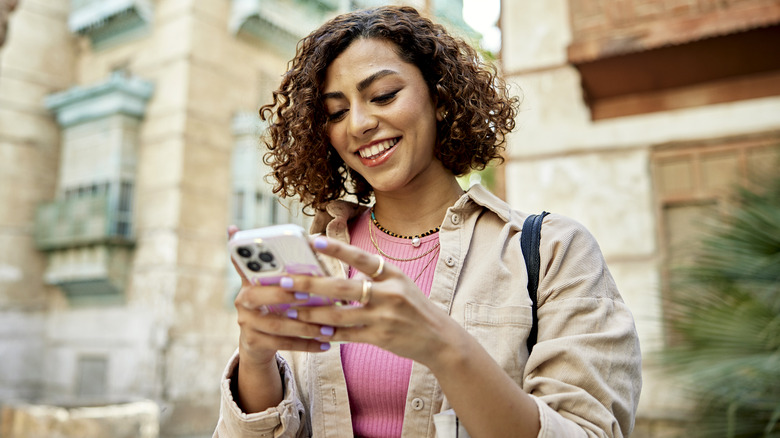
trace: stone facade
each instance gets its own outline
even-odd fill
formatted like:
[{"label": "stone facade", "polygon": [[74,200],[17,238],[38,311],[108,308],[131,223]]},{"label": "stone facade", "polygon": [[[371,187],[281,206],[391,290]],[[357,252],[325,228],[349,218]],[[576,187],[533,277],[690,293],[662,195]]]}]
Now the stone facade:
[{"label": "stone facade", "polygon": [[[713,104],[698,104],[682,109],[652,112],[594,120],[583,89],[580,72],[571,58],[572,47],[592,36],[605,48],[613,35],[621,33],[620,20],[637,22],[642,14],[681,14],[698,19],[718,8],[738,3],[742,6],[776,6],[776,2],[643,1],[529,0],[504,0],[502,4],[501,27],[503,31],[502,62],[508,79],[523,97],[518,127],[509,139],[506,169],[506,199],[517,208],[531,213],[546,210],[570,216],[584,223],[598,239],[611,271],[637,322],[644,358],[644,384],[634,437],[680,436],[677,428],[686,415],[685,398],[675,391],[675,383],[658,371],[654,354],[664,345],[662,284],[665,255],[664,206],[660,203],[659,178],[653,171],[659,152],[692,147],[699,156],[719,153],[719,148],[755,137],[759,138],[766,162],[771,163],[779,157],[780,97],[770,94],[758,97]],[[715,172],[722,179],[731,179],[729,163]],[[594,49],[593,56],[608,56],[605,52]],[[678,172],[674,178],[680,182],[687,174]],[[727,193],[728,186],[720,185],[720,194]],[[666,33],[667,40],[673,40],[678,35]]]},{"label": "stone facade", "polygon": [[694,40],[776,23],[780,17],[780,4],[771,0],[627,0],[603,1],[597,0],[571,0],[569,4],[573,42],[568,48],[569,59],[575,63],[607,55],[613,55],[660,47],[665,45],[685,43]]},{"label": "stone facade", "polygon": [[[225,226],[235,221],[237,189],[253,189],[244,199],[270,198],[269,187],[261,185],[256,115],[285,70],[295,42],[323,20],[350,5],[371,5],[379,2],[268,0],[197,1],[193,0],[22,0],[11,17],[9,37],[0,51],[0,358],[0,402],[6,407],[0,428],[48,421],[49,416],[71,418],[70,426],[80,427],[76,416],[103,415],[107,426],[111,411],[132,424],[133,413],[119,409],[128,401],[142,399],[157,403],[160,428],[147,436],[188,437],[211,436],[218,414],[218,381],[227,359],[236,347],[238,331],[231,299],[236,289],[226,250]],[[103,227],[113,211],[93,202],[101,184],[113,175],[132,180],[131,232],[119,244]],[[124,93],[109,93],[137,83],[150,84],[147,95],[133,104]],[[270,220],[306,220],[297,215],[260,216],[259,209],[242,221],[244,227]],[[71,212],[62,219],[41,218],[41,207],[61,203]],[[437,10],[461,7],[459,0],[437,2]],[[242,162],[241,158],[257,160],[256,175]],[[51,429],[39,436],[75,436]],[[90,202],[70,202],[74,193]],[[83,281],[85,277],[102,279],[101,284]],[[87,412],[86,406],[105,406]]]},{"label": "stone facade", "polygon": [[[0,400],[9,406],[116,404],[147,398],[158,404],[162,437],[209,436],[218,412],[218,376],[236,344],[238,330],[231,302],[235,287],[225,248],[225,227],[235,219],[237,191],[268,196],[267,188],[252,180],[245,160],[257,160],[255,128],[247,121],[268,98],[291,56],[290,44],[309,30],[263,9],[260,1],[139,0],[120,2],[130,8],[105,12],[115,19],[100,21],[84,11],[74,20],[71,7],[88,7],[92,0],[22,0],[13,15],[7,42],[0,50],[0,363]],[[633,52],[651,51],[666,41],[681,45],[687,42],[653,24],[653,17],[675,17],[725,34],[754,25],[771,26],[776,1],[664,1],[506,0],[502,3],[502,70],[524,100],[497,185],[510,204],[527,212],[552,211],[579,219],[596,235],[622,293],[635,315],[645,356],[645,380],[635,437],[673,436],[687,406],[673,383],[654,366],[654,354],[663,344],[663,267],[668,237],[688,233],[668,221],[685,210],[666,211],[683,201],[715,199],[687,187],[708,187],[722,193],[726,184],[773,162],[780,139],[780,100],[770,86],[720,100],[717,93],[743,83],[776,84],[777,72],[763,72],[759,82],[737,78],[716,85],[689,84],[664,98],[692,100],[694,104],[594,119],[592,104],[582,86],[582,52],[595,61],[615,54],[613,38],[651,28],[654,39],[630,47]],[[69,187],[92,181],[103,167],[92,153],[89,160],[69,160],[69,144],[93,147],[109,162],[113,156],[102,143],[133,154],[134,189],[132,246],[121,256],[111,256],[112,247],[77,247],[58,259],[35,242],[37,207],[65,197]],[[116,74],[154,84],[141,114],[122,114],[65,128],[46,100],[75,88],[94,90]],[[104,266],[107,259],[126,272],[119,300],[76,299],[60,285],[76,266]],[[349,2],[319,0],[319,20]],[[456,7],[458,2],[419,2],[415,6]],[[244,214],[245,226],[270,219]],[[702,177],[705,183],[684,185],[687,176]],[[714,22],[721,16],[744,17],[744,21]],[[293,0],[267,0],[275,4],[300,4]]]},{"label": "stone facade", "polygon": [[[67,27],[68,2],[40,2],[30,1],[18,7],[11,17],[8,38],[0,52],[0,151],[0,235],[0,336],[2,344],[2,359],[0,363],[0,400],[33,399],[41,396],[44,390],[43,376],[46,361],[45,354],[48,308],[57,304],[43,278],[46,262],[45,255],[37,250],[33,241],[33,221],[38,203],[53,198],[57,182],[60,133],[57,122],[44,106],[44,98],[51,93],[68,88],[75,79],[76,45]],[[49,36],[41,38],[34,37],[45,32]]]},{"label": "stone facade", "polygon": [[[138,13],[130,33],[123,34],[124,27],[102,34],[93,33],[100,20],[73,28],[71,1],[25,0],[13,14],[10,35],[0,54],[0,149],[3,157],[0,175],[0,339],[3,359],[0,363],[0,400],[62,405],[111,404],[144,397],[158,402],[162,436],[208,436],[218,416],[218,377],[236,344],[237,328],[231,307],[226,303],[228,267],[224,231],[230,219],[231,176],[230,165],[235,136],[230,124],[238,112],[254,112],[269,93],[267,77],[278,78],[291,54],[272,50],[261,42],[241,39],[229,30],[232,2],[137,1]],[[128,271],[120,303],[73,299],[47,273],[62,272],[63,261],[37,249],[34,238],[36,207],[61,197],[74,179],[96,180],[105,167],[96,161],[125,157],[131,149],[135,187],[133,216],[134,242],[129,258],[110,257]],[[127,136],[125,119],[97,123],[77,122],[63,129],[45,98],[80,87],[92,90],[117,72],[155,85],[140,121]],[[70,160],[69,144],[96,149],[81,159]],[[107,257],[93,251],[84,251],[70,260]],[[90,7],[89,2],[73,2],[73,7]],[[105,149],[116,139],[116,151]]]},{"label": "stone facade", "polygon": [[0,412],[0,437],[9,438],[157,438],[159,434],[159,407],[152,401],[141,401],[109,406],[100,406],[69,408],[56,406],[34,405],[5,405]]}]

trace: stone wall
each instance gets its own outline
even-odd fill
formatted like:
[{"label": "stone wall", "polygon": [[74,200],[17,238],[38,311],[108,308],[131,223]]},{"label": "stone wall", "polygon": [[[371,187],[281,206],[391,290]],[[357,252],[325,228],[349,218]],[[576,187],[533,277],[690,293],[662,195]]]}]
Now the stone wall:
[{"label": "stone wall", "polygon": [[568,0],[524,1],[502,1],[502,63],[509,81],[524,98],[518,120],[518,127],[509,139],[506,170],[508,200],[514,207],[527,212],[551,211],[573,217],[586,225],[598,240],[614,277],[636,320],[644,357],[644,386],[639,408],[637,436],[664,436],[686,412],[684,398],[673,389],[677,386],[656,371],[654,354],[663,344],[661,317],[659,226],[654,205],[651,153],[655,147],[662,144],[776,131],[780,126],[780,97],[769,97],[648,114],[593,121],[583,97],[579,73],[569,62],[566,51],[573,40]]},{"label": "stone wall", "polygon": [[57,180],[60,134],[57,123],[44,106],[44,96],[69,86],[75,78],[76,42],[67,28],[68,1],[24,0],[11,15],[8,38],[0,51],[0,358],[0,400],[27,399],[41,396],[43,385],[40,378],[44,362],[45,330],[46,322],[45,311],[54,298],[50,289],[42,282],[46,261],[44,255],[35,249],[33,242],[33,227],[36,208],[39,203],[53,197]]},{"label": "stone wall", "polygon": [[64,408],[66,407],[21,404],[4,406],[0,412],[0,437],[9,438],[157,438],[159,434],[159,410],[157,404],[151,401],[138,401],[114,405]]},{"label": "stone wall", "polygon": [[584,62],[600,56],[615,55],[673,44],[677,44],[757,27],[776,22],[780,14],[780,5],[772,0],[622,0],[610,1],[588,0],[570,0],[573,43],[569,50],[569,58],[574,62]]},{"label": "stone wall", "polygon": [[[231,2],[157,0],[152,25],[145,32],[97,46],[67,29],[71,1],[24,0],[12,17],[11,33],[0,55],[0,211],[0,398],[5,404],[13,400],[64,405],[86,400],[100,402],[144,398],[158,402],[163,436],[209,435],[218,416],[218,382],[226,361],[236,346],[237,330],[234,313],[227,303],[225,230],[229,220],[230,158],[235,139],[231,124],[235,113],[256,112],[261,100],[267,100],[269,76],[276,83],[290,54],[281,55],[275,48],[237,38],[229,29]],[[52,113],[44,108],[44,97],[77,86],[90,86],[104,81],[116,70],[153,83],[155,89],[138,132],[136,147],[135,244],[122,303],[111,305],[96,303],[73,304],[58,288],[43,283],[47,256],[34,246],[33,230],[36,205],[54,199],[58,190],[60,130]],[[89,137],[100,132],[80,132]]]},{"label": "stone wall", "polygon": [[[80,399],[150,399],[159,405],[162,436],[209,435],[218,416],[218,377],[236,344],[237,326],[230,306],[224,231],[230,217],[231,155],[237,139],[232,124],[235,114],[254,113],[284,70],[290,54],[271,44],[237,35],[231,30],[231,1],[154,0],[153,19],[147,31],[97,45],[68,31],[69,0],[22,0],[12,19],[8,41],[0,51],[0,351],[0,399],[64,405]],[[653,151],[660,145],[780,131],[780,98],[767,97],[594,121],[583,97],[580,75],[569,59],[573,36],[587,26],[573,29],[568,0],[505,0],[502,11],[502,69],[523,100],[517,129],[509,139],[506,167],[506,197],[513,206],[528,213],[546,210],[568,215],[584,223],[598,239],[613,274],[636,319],[645,357],[645,384],[639,410],[637,436],[668,436],[686,410],[683,398],[671,389],[676,386],[654,368],[654,354],[663,344],[661,317],[659,228],[651,166]],[[62,135],[52,113],[44,108],[44,97],[77,86],[90,86],[105,80],[116,70],[154,83],[154,92],[138,130],[136,155],[135,242],[122,304],[73,304],[58,288],[45,284],[46,255],[34,247],[33,224],[36,206],[57,196]],[[607,2],[624,21],[635,15],[625,7],[657,8],[651,1]],[[713,2],[675,1],[670,13],[695,14]],[[767,5],[764,0],[718,3]]]}]

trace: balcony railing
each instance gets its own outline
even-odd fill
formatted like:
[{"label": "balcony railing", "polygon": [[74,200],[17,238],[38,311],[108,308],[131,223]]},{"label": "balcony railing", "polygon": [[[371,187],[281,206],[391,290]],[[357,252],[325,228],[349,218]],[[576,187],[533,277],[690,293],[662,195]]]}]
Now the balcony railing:
[{"label": "balcony railing", "polygon": [[152,3],[148,0],[71,0],[71,11],[68,22],[70,30],[74,33],[87,36],[91,39],[93,46],[105,46],[116,40],[125,39],[129,36],[140,34],[146,29],[152,18]]},{"label": "balcony railing", "polygon": [[130,219],[130,209],[121,208],[119,197],[111,196],[111,192],[81,197],[54,201],[40,206],[36,214],[35,233],[36,244],[40,250],[51,250],[105,243],[124,245],[132,245],[134,241]]},{"label": "balcony railing", "polygon": [[296,44],[299,40],[317,27],[322,21],[323,9],[327,9],[327,2],[294,2],[282,0],[231,0],[231,13],[229,28],[232,33],[250,41],[263,42],[276,49],[285,56],[289,56],[294,53]]}]

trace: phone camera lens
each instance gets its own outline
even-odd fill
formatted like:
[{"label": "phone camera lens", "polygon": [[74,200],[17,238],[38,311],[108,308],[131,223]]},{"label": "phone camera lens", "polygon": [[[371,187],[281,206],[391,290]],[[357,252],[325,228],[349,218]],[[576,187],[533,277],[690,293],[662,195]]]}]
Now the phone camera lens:
[{"label": "phone camera lens", "polygon": [[274,257],[273,256],[270,252],[264,251],[265,252],[261,252],[259,255],[260,260],[267,263],[273,261]]},{"label": "phone camera lens", "polygon": [[262,267],[260,264],[254,261],[250,261],[252,262],[247,263],[247,268],[254,272],[258,272],[261,271]]},{"label": "phone camera lens", "polygon": [[251,257],[252,254],[250,249],[246,247],[240,247],[237,249],[237,253],[242,257],[247,258]]}]

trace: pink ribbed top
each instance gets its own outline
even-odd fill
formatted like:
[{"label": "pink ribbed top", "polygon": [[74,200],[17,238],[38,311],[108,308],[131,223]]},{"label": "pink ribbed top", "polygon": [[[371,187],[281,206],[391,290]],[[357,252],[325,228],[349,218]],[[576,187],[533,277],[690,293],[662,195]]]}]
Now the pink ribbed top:
[{"label": "pink ribbed top", "polygon": [[[402,429],[406,398],[412,365],[412,361],[368,344],[351,343],[341,345],[342,364],[346,380],[354,435],[365,437],[400,437]],[[438,233],[422,238],[419,248],[413,248],[410,240],[387,235],[374,226],[368,211],[351,223],[350,231],[352,244],[371,253],[379,253],[370,240],[369,227],[373,228],[374,237],[382,251],[394,257],[407,259],[425,253],[438,243]],[[394,261],[386,258],[386,263],[391,263],[400,268],[409,278],[413,279],[418,287],[425,295],[429,296],[435,268],[439,253],[438,249],[417,260],[402,262]],[[365,275],[351,268],[349,276],[359,278]]]}]

